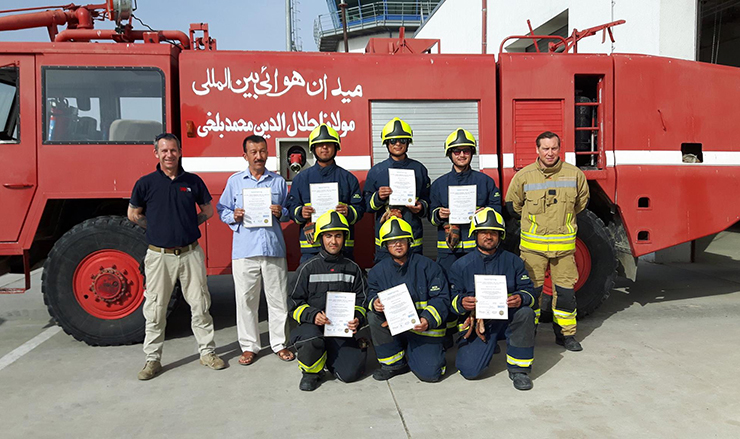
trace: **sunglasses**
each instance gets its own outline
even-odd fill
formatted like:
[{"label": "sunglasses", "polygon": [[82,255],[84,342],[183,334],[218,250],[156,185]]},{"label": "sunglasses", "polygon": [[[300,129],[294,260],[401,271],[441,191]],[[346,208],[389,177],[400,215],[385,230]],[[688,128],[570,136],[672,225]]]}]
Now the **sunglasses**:
[{"label": "sunglasses", "polygon": [[471,155],[472,153],[472,149],[467,148],[461,149],[456,148],[451,150],[452,154],[457,155],[463,154],[464,155]]},{"label": "sunglasses", "polygon": [[389,142],[391,145],[395,145],[398,143],[402,144],[403,145],[408,145],[409,143],[409,139],[390,139]]}]

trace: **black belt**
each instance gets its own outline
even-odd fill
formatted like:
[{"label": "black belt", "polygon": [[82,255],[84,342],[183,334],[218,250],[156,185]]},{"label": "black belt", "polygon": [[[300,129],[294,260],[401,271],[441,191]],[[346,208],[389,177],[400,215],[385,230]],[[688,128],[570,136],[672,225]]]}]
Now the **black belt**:
[{"label": "black belt", "polygon": [[152,245],[147,246],[149,249],[156,252],[168,254],[173,254],[178,256],[196,248],[198,245],[197,241],[193,243],[182,247],[167,248],[163,248]]}]

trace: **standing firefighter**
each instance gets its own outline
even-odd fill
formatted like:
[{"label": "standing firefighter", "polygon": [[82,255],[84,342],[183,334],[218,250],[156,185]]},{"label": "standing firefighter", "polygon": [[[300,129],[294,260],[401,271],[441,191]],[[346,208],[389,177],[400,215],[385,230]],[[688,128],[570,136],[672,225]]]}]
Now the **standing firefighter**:
[{"label": "standing firefighter", "polygon": [[[414,239],[411,226],[403,220],[393,217],[384,223],[380,231],[381,244],[387,247],[389,256],[374,266],[368,274],[369,293],[368,298],[368,319],[374,346],[381,368],[373,372],[373,378],[380,381],[389,379],[410,370],[422,381],[437,382],[445,372],[445,347],[443,343],[445,335],[445,325],[450,303],[448,284],[440,267],[430,259],[420,254],[410,251],[410,244]],[[388,327],[384,313],[385,307],[378,297],[378,293],[405,283],[418,312],[420,323],[411,330],[392,336]]]},{"label": "standing firefighter", "polygon": [[431,187],[431,203],[429,219],[432,224],[438,228],[437,250],[438,254],[437,262],[443,269],[447,273],[454,262],[475,249],[475,240],[469,233],[470,224],[449,224],[450,212],[448,194],[448,188],[452,186],[476,186],[476,211],[487,206],[501,214],[501,194],[492,178],[471,168],[472,157],[476,154],[477,143],[475,137],[465,129],[458,128],[448,136],[445,142],[445,154],[451,161],[453,165],[452,170],[435,180]]},{"label": "standing firefighter", "polygon": [[[533,386],[529,375],[534,356],[537,298],[531,280],[520,258],[499,246],[506,235],[502,215],[490,208],[486,208],[475,215],[470,226],[470,237],[475,240],[477,248],[453,264],[449,274],[452,299],[452,310],[457,314],[467,317],[463,326],[464,336],[459,339],[456,365],[464,378],[469,379],[477,378],[489,365],[496,348],[498,335],[503,332],[506,339],[508,372],[515,388],[519,390],[529,390]],[[507,291],[508,320],[476,320],[474,314],[476,304],[475,275],[498,275],[506,277]]]},{"label": "standing firefighter", "polygon": [[296,175],[292,183],[288,199],[288,207],[290,218],[300,225],[299,239],[302,256],[300,262],[304,262],[319,252],[320,244],[315,238],[315,225],[311,220],[311,214],[315,212],[311,204],[311,184],[338,182],[338,194],[339,204],[334,208],[346,218],[349,224],[349,234],[344,246],[344,255],[353,258],[354,236],[354,224],[361,219],[365,211],[365,207],[358,180],[354,175],[336,164],[335,159],[337,153],[341,148],[340,137],[336,130],[326,124],[321,124],[309,134],[309,146],[316,159],[315,164]]},{"label": "standing firefighter", "polygon": [[[413,140],[413,133],[411,127],[405,122],[398,118],[394,118],[385,125],[381,133],[381,140],[389,152],[389,158],[373,166],[368,173],[364,188],[364,193],[367,203],[367,210],[375,213],[375,263],[388,256],[388,250],[381,244],[380,231],[382,225],[391,215],[401,218],[411,226],[415,238],[411,244],[411,251],[422,254],[423,229],[422,218],[428,215],[430,182],[427,169],[421,162],[409,158],[407,154],[408,148]],[[417,198],[414,204],[402,206],[389,206],[389,198],[392,192],[389,181],[389,171],[391,169],[406,169],[414,171]]]},{"label": "standing firefighter", "polygon": [[342,215],[334,211],[329,211],[317,219],[316,226],[317,241],[321,244],[320,252],[298,267],[297,280],[289,299],[292,316],[299,324],[291,333],[291,341],[297,348],[299,366],[302,372],[299,388],[304,391],[312,391],[317,388],[325,367],[341,381],[350,382],[358,380],[364,373],[367,353],[366,348],[362,348],[356,338],[324,337],[324,325],[331,323],[325,314],[327,292],[355,292],[355,318],[348,323],[348,329],[355,333],[365,321],[366,312],[363,304],[366,298],[365,282],[361,268],[351,260],[343,256],[342,249],[349,233],[349,225]]},{"label": "standing firefighter", "polygon": [[541,308],[545,313],[552,309],[556,342],[571,351],[582,351],[580,343],[575,339],[577,306],[574,287],[578,279],[575,256],[577,230],[576,215],[586,208],[589,198],[589,190],[585,174],[576,167],[560,160],[560,138],[554,133],[548,131],[539,135],[536,140],[538,157],[536,162],[525,167],[514,176],[506,195],[507,208],[514,217],[521,218],[521,239],[520,244],[521,256],[539,294],[542,290],[546,272],[549,265],[553,288],[551,303],[548,295],[542,295]]}]

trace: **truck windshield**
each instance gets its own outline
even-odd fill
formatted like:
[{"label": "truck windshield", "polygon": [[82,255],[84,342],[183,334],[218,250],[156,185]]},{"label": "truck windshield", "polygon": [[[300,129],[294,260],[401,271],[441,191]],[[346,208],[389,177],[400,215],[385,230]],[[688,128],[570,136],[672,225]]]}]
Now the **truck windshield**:
[{"label": "truck windshield", "polygon": [[0,143],[17,143],[19,140],[19,134],[18,130],[19,122],[18,76],[18,68],[2,68],[0,71]]},{"label": "truck windshield", "polygon": [[134,144],[151,143],[156,136],[166,130],[164,122],[164,76],[161,70],[154,68],[44,67],[44,144]]}]

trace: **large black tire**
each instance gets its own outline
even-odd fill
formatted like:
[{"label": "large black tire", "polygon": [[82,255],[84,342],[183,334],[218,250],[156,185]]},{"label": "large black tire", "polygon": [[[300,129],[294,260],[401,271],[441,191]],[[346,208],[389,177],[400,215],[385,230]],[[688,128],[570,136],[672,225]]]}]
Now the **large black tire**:
[{"label": "large black tire", "polygon": [[591,259],[591,269],[582,285],[576,291],[578,316],[583,317],[592,313],[608,298],[615,283],[617,264],[615,245],[614,241],[601,219],[588,209],[577,215],[578,230],[577,237],[588,249]]},{"label": "large black tire", "polygon": [[[75,294],[74,277],[79,265],[89,256],[99,251],[114,250],[130,255],[135,261],[141,261],[145,256],[147,247],[144,230],[126,219],[118,216],[106,216],[87,220],[73,227],[56,242],[44,265],[42,280],[42,293],[49,312],[59,326],[76,339],[93,346],[125,345],[141,342],[144,336],[145,322],[141,309],[143,302],[120,318],[99,318],[84,309]],[[130,291],[139,302],[143,291],[143,277],[139,272],[137,262],[134,270],[127,271],[126,278],[137,285],[136,291]]]},{"label": "large black tire", "polygon": [[[584,282],[576,290],[578,317],[584,317],[594,312],[609,296],[615,282],[617,265],[616,253],[614,240],[601,219],[588,209],[577,215],[578,230],[577,237],[586,247],[590,255],[590,261],[591,269]],[[504,242],[504,248],[519,255],[520,229],[519,221],[509,221],[507,227],[507,236]],[[581,255],[577,255],[576,260],[580,259]]]}]

